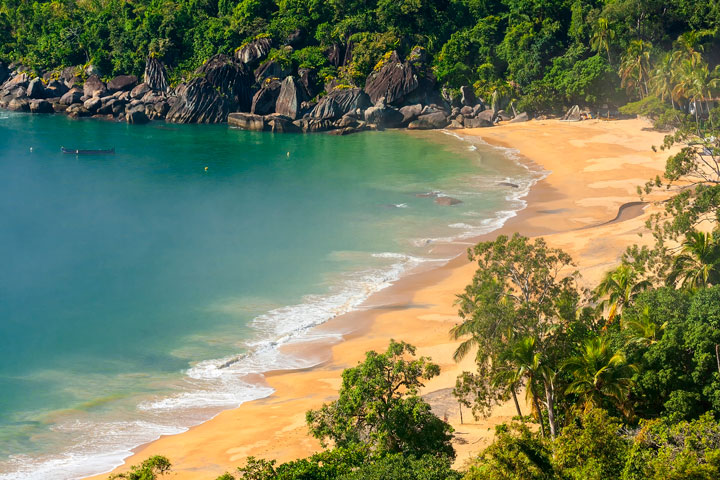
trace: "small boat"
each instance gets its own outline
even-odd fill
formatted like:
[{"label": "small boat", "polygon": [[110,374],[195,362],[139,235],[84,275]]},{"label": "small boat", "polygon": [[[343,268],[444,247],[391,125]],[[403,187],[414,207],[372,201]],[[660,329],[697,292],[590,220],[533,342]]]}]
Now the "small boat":
[{"label": "small boat", "polygon": [[61,150],[63,154],[82,155],[110,155],[115,154],[115,148],[108,149],[104,150],[100,149],[101,150],[79,149],[69,149],[61,146]]}]

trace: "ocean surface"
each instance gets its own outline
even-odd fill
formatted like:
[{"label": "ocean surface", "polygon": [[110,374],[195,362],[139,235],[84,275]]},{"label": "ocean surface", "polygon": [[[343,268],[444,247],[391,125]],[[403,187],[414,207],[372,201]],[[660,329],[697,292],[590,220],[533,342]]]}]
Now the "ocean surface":
[{"label": "ocean surface", "polygon": [[[449,259],[438,254],[437,246],[494,230],[524,205],[521,198],[540,175],[514,162],[511,153],[444,133],[370,132],[344,137],[243,132],[223,126],[129,125],[104,121],[0,112],[0,457],[0,479],[69,479],[106,471],[120,463],[130,449],[164,434],[181,432],[227,408],[273,393],[256,376],[272,369],[309,367],[312,361],[280,353],[278,346],[317,337],[311,327],[361,306],[367,298],[420,266],[440,265]],[[115,156],[81,157],[60,154],[60,146],[75,148],[117,148]],[[454,197],[463,202],[451,207],[437,205],[427,192]],[[503,181],[515,183],[519,188],[497,185]]]}]

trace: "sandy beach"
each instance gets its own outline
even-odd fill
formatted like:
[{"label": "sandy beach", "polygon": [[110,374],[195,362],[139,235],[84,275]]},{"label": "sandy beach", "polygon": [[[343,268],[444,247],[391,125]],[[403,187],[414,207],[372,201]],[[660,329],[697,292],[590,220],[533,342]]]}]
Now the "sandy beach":
[{"label": "sandy beach", "polygon": [[[152,455],[164,455],[172,461],[173,471],[167,478],[212,480],[224,472],[233,470],[249,456],[286,461],[312,454],[320,449],[319,443],[308,435],[305,425],[305,412],[335,398],[343,369],[358,363],[369,349],[384,350],[391,338],[417,345],[419,354],[429,356],[442,367],[442,374],[426,385],[424,393],[438,415],[447,417],[455,429],[456,466],[460,467],[492,440],[494,426],[510,419],[516,410],[510,403],[496,407],[491,418],[475,421],[466,410],[461,424],[458,406],[449,393],[460,371],[473,369],[471,360],[457,365],[451,358],[457,343],[449,339],[448,330],[459,321],[453,299],[472,278],[474,269],[465,256],[460,256],[443,267],[404,278],[392,287],[372,297],[364,309],[334,319],[320,328],[352,332],[339,344],[303,345],[303,354],[316,355],[322,362],[319,366],[303,371],[275,372],[261,379],[275,389],[275,393],[267,398],[243,404],[181,434],[161,438],[138,449],[117,472]],[[593,287],[602,275],[617,264],[624,249],[632,243],[651,243],[652,237],[645,230],[644,223],[650,213],[659,208],[654,203],[662,197],[649,197],[647,205],[630,205],[618,215],[621,205],[639,201],[635,188],[663,170],[668,152],[653,152],[651,147],[662,143],[664,134],[652,131],[648,122],[640,120],[566,122],[547,120],[504,125],[493,128],[459,131],[462,136],[477,135],[489,144],[516,149],[524,161],[552,172],[534,187],[526,199],[529,205],[501,229],[485,237],[489,239],[501,233],[519,232],[529,236],[544,236],[550,245],[564,249],[573,256],[581,272],[584,286]],[[92,478],[107,479],[107,473]]]}]

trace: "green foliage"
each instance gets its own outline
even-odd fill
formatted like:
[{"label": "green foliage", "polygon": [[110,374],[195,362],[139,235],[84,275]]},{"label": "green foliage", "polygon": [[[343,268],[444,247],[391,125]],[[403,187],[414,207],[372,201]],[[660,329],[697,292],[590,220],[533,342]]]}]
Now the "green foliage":
[{"label": "green foliage", "polygon": [[675,423],[662,419],[645,423],[638,434],[629,454],[622,476],[622,480],[678,480],[682,479],[703,480],[716,479],[720,477],[720,425],[709,413],[696,420]]},{"label": "green foliage", "polygon": [[593,409],[578,418],[564,429],[553,444],[553,460],[556,469],[562,472],[566,478],[581,480],[594,480],[615,479],[619,478],[625,464],[625,460],[629,446],[629,441],[622,436],[622,423],[617,419],[611,417],[602,409]]},{"label": "green foliage", "polygon": [[128,473],[114,474],[108,477],[111,480],[121,479],[128,480],[155,480],[159,476],[163,476],[171,471],[171,462],[165,457],[157,455],[144,460],[139,466],[131,466]]},{"label": "green foliage", "polygon": [[496,433],[494,442],[480,453],[477,459],[473,462],[463,480],[549,480],[555,478],[555,472],[552,463],[552,451],[549,442],[531,431],[524,425],[514,423],[510,425],[503,424],[496,427]]},{"label": "green foliage", "polygon": [[450,444],[452,428],[433,414],[428,404],[417,395],[424,381],[439,375],[439,367],[424,356],[406,361],[405,356],[414,356],[415,348],[407,343],[391,341],[387,351],[381,354],[373,351],[367,353],[365,361],[357,366],[344,371],[338,400],[324,405],[320,409],[307,411],[307,420],[311,434],[325,443],[331,441],[338,447],[350,447],[363,444],[370,445],[375,452],[402,453],[419,456],[440,453],[453,457],[455,452]]},{"label": "green foliage", "polygon": [[462,476],[451,469],[451,460],[444,456],[425,455],[419,458],[398,454],[390,454],[360,466],[351,473],[338,477],[342,480],[384,480],[388,479],[399,480],[459,480]]}]

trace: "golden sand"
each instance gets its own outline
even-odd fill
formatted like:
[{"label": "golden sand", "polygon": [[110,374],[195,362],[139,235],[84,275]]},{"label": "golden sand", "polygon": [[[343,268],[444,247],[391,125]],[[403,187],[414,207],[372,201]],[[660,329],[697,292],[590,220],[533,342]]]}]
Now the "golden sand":
[{"label": "golden sand", "polygon": [[[309,436],[305,424],[305,412],[335,398],[339,387],[342,369],[356,365],[369,349],[384,350],[392,337],[418,346],[418,354],[429,356],[442,367],[442,374],[428,383],[424,390],[437,415],[447,418],[455,429],[456,466],[460,467],[492,440],[494,426],[510,419],[516,413],[512,402],[497,407],[490,418],[476,421],[464,410],[464,424],[460,423],[458,406],[449,393],[459,372],[473,368],[470,361],[454,364],[451,357],[457,343],[449,339],[448,331],[458,320],[453,304],[455,297],[471,279],[475,268],[462,255],[442,268],[408,277],[370,299],[368,308],[335,319],[323,328],[353,327],[355,331],[339,343],[307,345],[301,348],[326,360],[321,365],[305,371],[277,372],[267,375],[265,381],[276,390],[270,397],[241,405],[181,434],[163,437],[138,449],[117,472],[152,455],[165,455],[173,464],[172,479],[213,479],[227,471],[232,471],[249,456],[286,461],[310,455],[321,448],[318,442]],[[549,120],[505,125],[486,129],[462,130],[463,134],[478,135],[490,144],[517,149],[525,161],[534,163],[553,173],[535,186],[527,198],[528,207],[487,238],[516,231],[529,236],[543,235],[550,245],[564,249],[574,257],[580,269],[585,286],[593,287],[604,272],[616,266],[625,247],[633,243],[651,243],[650,234],[639,237],[649,212],[660,208],[652,204],[627,210],[618,222],[605,223],[615,218],[621,205],[639,200],[635,188],[663,170],[667,153],[654,153],[650,146],[662,144],[663,135],[649,130],[650,125],[642,120],[564,122]],[[92,478],[108,478],[107,474]]]}]

